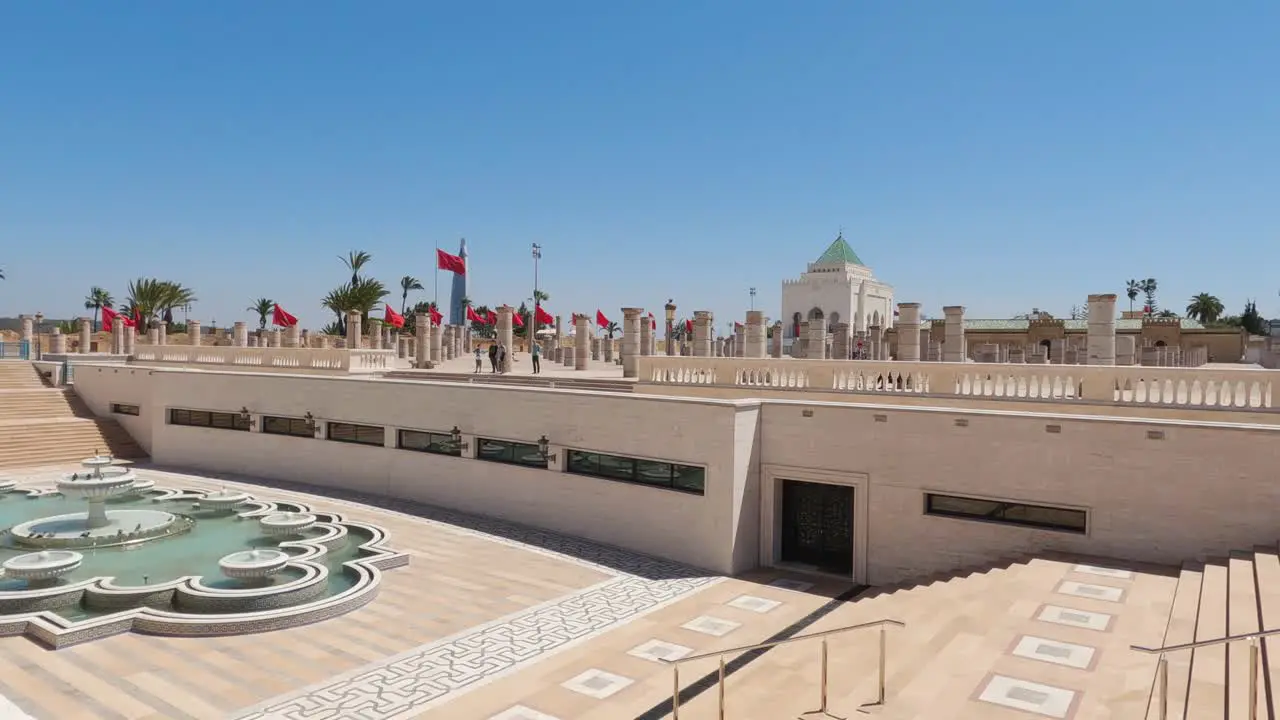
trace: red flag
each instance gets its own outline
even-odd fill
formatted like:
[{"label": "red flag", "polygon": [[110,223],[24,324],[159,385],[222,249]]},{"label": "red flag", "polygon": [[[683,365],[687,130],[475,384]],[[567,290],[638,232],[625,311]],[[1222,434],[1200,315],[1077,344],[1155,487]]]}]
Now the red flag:
[{"label": "red flag", "polygon": [[132,326],[136,328],[143,326],[143,320],[139,309],[135,307],[133,310],[133,322]]},{"label": "red flag", "polygon": [[384,322],[398,328],[403,328],[405,323],[405,318],[401,315],[395,312],[389,304],[385,304]]},{"label": "red flag", "polygon": [[476,323],[485,324],[486,320],[477,313],[475,311],[471,306],[468,306],[466,310],[466,316],[469,321]]},{"label": "red flag", "polygon": [[497,316],[495,311],[489,310],[487,314],[485,322],[490,325],[496,325],[497,320]]},{"label": "red flag", "polygon": [[465,261],[462,257],[450,254],[437,248],[437,255],[438,269],[452,272],[461,275],[466,275]]},{"label": "red flag", "polygon": [[596,316],[596,322],[601,329],[606,327],[611,323],[598,308]]},{"label": "red flag", "polygon": [[553,316],[540,306],[536,307],[536,319],[539,324],[548,325],[553,325],[555,321]]},{"label": "red flag", "polygon": [[736,322],[734,322],[734,327],[735,331],[744,327],[742,323]]},{"label": "red flag", "polygon": [[442,314],[434,307],[429,307],[429,313],[432,324],[438,326],[442,324],[443,318]]},{"label": "red flag", "polygon": [[656,331],[657,327],[655,317],[651,311],[648,315],[651,322],[651,330]]},{"label": "red flag", "polygon": [[110,307],[103,307],[101,310],[101,327],[103,331],[107,331],[109,332],[113,330],[113,321],[118,317],[118,313]]},{"label": "red flag", "polygon": [[1150,305],[1144,305],[1143,310],[1144,313],[1149,314],[1153,311]]},{"label": "red flag", "polygon": [[524,321],[519,313],[513,313],[512,318],[513,327],[520,328],[524,328]]},{"label": "red flag", "polygon": [[694,329],[694,324],[692,319],[686,319],[685,324],[686,332],[691,335]]},{"label": "red flag", "polygon": [[281,327],[294,327],[297,323],[297,318],[288,313],[281,308],[279,304],[275,304],[273,309],[272,324]]}]

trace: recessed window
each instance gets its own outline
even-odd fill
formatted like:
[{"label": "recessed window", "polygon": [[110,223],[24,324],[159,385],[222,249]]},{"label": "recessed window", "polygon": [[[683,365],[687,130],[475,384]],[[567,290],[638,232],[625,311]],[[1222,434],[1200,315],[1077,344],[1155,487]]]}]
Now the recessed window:
[{"label": "recessed window", "polygon": [[486,461],[512,464],[543,469],[547,469],[547,460],[542,457],[537,444],[522,443],[490,439],[478,438],[477,458]]},{"label": "recessed window", "polygon": [[112,413],[117,414],[136,416],[140,416],[140,407],[136,405],[116,403],[112,403],[110,407]]},{"label": "recessed window", "polygon": [[705,468],[665,462],[618,456],[579,450],[568,450],[567,472],[601,478],[648,485],[698,494],[705,494]]},{"label": "recessed window", "polygon": [[263,416],[262,421],[262,432],[267,434],[284,435],[314,439],[315,435],[314,429],[303,419],[273,416]]},{"label": "recessed window", "polygon": [[933,494],[925,494],[925,514],[1079,533],[1087,532],[1087,511],[1021,503]]},{"label": "recessed window", "polygon": [[453,440],[452,433],[437,433],[402,429],[398,431],[398,441],[397,446],[401,449],[437,454],[455,456],[461,456],[461,449]]},{"label": "recessed window", "polygon": [[379,446],[385,446],[385,428],[378,426],[372,426],[347,423],[329,422],[327,426],[327,439],[333,441]]},{"label": "recessed window", "polygon": [[169,409],[169,424],[174,425],[232,430],[239,431],[249,431],[249,422],[238,413],[190,410],[184,409]]}]

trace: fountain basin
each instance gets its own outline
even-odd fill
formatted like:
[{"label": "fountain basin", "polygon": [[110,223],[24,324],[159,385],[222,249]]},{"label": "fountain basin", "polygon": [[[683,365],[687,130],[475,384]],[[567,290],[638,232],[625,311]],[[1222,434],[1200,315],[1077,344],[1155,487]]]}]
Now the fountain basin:
[{"label": "fountain basin", "polygon": [[67,550],[44,550],[16,556],[4,562],[2,566],[6,576],[29,581],[50,580],[73,571],[81,565],[83,557],[80,553]]},{"label": "fountain basin", "polygon": [[207,494],[198,501],[201,506],[210,509],[217,511],[224,511],[229,510],[250,500],[251,496],[247,493],[235,491],[229,491],[224,489],[218,492]]},{"label": "fountain basin", "polygon": [[297,535],[316,524],[318,518],[311,513],[280,512],[266,515],[260,518],[259,522],[262,532],[269,536]]},{"label": "fountain basin", "polygon": [[284,569],[290,558],[288,554],[279,550],[267,549],[256,549],[232,553],[222,558],[219,562],[220,569],[225,576],[235,579],[260,579],[268,577],[277,573]]},{"label": "fountain basin", "polygon": [[88,468],[92,470],[107,467],[113,465],[115,459],[111,456],[104,456],[99,454],[89,458],[83,459],[81,462],[82,467]]},{"label": "fountain basin", "polygon": [[4,493],[8,492],[12,490],[17,486],[17,482],[13,480],[0,480],[0,493]]},{"label": "fountain basin", "polygon": [[130,491],[137,480],[136,472],[128,468],[111,466],[96,470],[94,474],[76,473],[63,474],[56,483],[60,493],[69,498],[93,501],[101,501]]},{"label": "fountain basin", "polygon": [[141,509],[119,509],[106,513],[106,525],[91,525],[91,513],[87,512],[65,514],[37,519],[14,526],[10,531],[14,540],[19,544],[31,547],[87,548],[118,544],[164,536],[175,530],[180,518],[175,514],[159,510]]}]

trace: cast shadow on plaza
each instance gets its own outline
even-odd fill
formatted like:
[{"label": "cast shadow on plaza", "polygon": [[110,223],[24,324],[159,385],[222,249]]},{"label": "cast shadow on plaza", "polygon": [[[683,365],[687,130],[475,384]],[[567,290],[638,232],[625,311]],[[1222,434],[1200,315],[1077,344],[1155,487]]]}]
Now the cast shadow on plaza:
[{"label": "cast shadow on plaza", "polygon": [[[341,500],[399,513],[555,553],[562,554],[581,561],[595,564],[616,572],[632,575],[649,580],[668,580],[717,576],[717,573],[583,538],[566,535],[493,517],[477,515],[423,503],[345,489],[229,473],[223,473],[179,466],[144,463],[138,465],[139,469],[190,475],[211,480],[239,483],[315,496],[319,499]],[[388,543],[393,549],[396,545],[396,536],[392,532]],[[265,500],[277,499],[265,493],[260,493]],[[350,515],[350,519],[359,520],[358,512]],[[181,484],[175,480],[165,484]]]}]

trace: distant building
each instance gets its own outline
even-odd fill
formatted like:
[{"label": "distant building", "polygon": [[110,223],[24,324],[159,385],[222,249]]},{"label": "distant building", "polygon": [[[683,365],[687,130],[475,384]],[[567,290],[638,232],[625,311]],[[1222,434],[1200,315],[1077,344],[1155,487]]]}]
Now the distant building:
[{"label": "distant building", "polygon": [[865,265],[843,237],[842,232],[798,280],[784,280],[782,291],[782,320],[784,327],[784,340],[788,343],[796,337],[801,324],[817,318],[825,318],[829,327],[842,322],[850,323],[853,331],[864,331],[871,327],[887,328],[894,324],[894,292],[891,286],[876,279],[871,269]]},{"label": "distant building", "polygon": [[448,309],[448,323],[452,325],[467,325],[464,300],[469,300],[469,282],[472,272],[472,268],[468,258],[467,244],[464,237],[460,243],[458,254],[466,263],[466,273],[462,274],[450,273],[452,277],[452,284]]}]

